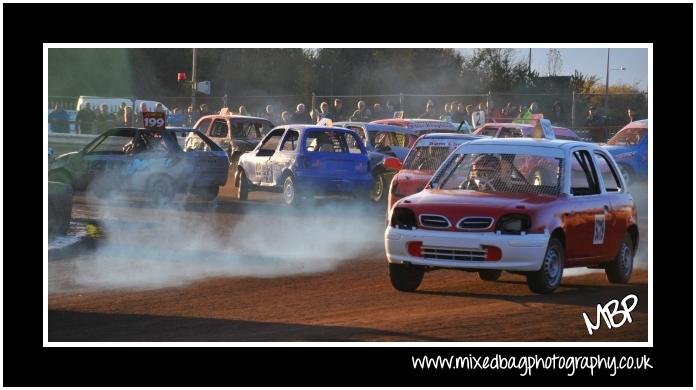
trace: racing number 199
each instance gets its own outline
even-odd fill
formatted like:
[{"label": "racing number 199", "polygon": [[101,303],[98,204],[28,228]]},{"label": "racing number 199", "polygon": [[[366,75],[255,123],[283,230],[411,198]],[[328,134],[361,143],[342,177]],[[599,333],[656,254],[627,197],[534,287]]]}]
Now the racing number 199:
[{"label": "racing number 199", "polygon": [[164,125],[164,119],[162,118],[158,118],[151,117],[147,118],[144,118],[144,127],[163,127]]}]

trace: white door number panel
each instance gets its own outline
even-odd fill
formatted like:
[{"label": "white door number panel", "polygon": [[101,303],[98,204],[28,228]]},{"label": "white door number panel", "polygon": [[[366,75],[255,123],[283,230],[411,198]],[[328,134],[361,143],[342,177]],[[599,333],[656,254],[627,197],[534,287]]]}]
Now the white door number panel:
[{"label": "white door number panel", "polygon": [[604,240],[605,228],[605,214],[600,214],[596,215],[595,214],[594,235],[593,240],[593,244],[603,244]]}]

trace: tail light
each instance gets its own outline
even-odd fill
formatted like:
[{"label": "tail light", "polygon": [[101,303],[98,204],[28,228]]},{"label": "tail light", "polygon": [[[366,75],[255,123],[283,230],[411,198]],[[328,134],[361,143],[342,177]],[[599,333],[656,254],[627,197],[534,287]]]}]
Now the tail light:
[{"label": "tail light", "polygon": [[410,241],[406,243],[407,248],[407,252],[412,256],[417,257],[422,257],[422,242],[420,241]]},{"label": "tail light", "polygon": [[500,248],[493,246],[483,246],[486,251],[486,255],[485,260],[488,261],[499,261],[502,257],[502,252]]}]

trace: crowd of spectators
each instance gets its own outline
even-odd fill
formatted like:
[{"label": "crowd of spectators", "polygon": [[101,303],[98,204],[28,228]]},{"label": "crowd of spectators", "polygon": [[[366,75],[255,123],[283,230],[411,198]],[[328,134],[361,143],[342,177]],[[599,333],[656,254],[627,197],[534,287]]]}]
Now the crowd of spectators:
[{"label": "crowd of spectators", "polygon": [[[421,114],[408,116],[426,119],[442,120],[462,125],[463,130],[470,131],[490,122],[530,123],[536,114],[542,114],[555,125],[570,126],[570,121],[562,104],[556,100],[545,113],[536,101],[528,104],[508,102],[503,107],[496,107],[493,99],[489,98],[477,104],[467,104],[463,102],[453,101],[445,103],[440,111],[431,99],[426,102],[424,110]],[[379,101],[370,105],[364,100],[359,100],[354,109],[345,108],[342,99],[337,98],[332,101],[321,101],[316,109],[309,108],[302,102],[297,104],[293,110],[278,110],[271,104],[266,105],[264,112],[250,113],[244,105],[240,105],[237,110],[230,110],[232,114],[264,117],[276,125],[293,124],[314,124],[326,119],[336,122],[346,121],[365,122],[381,119],[393,118],[396,108],[390,100],[384,101],[384,107]],[[106,104],[93,108],[87,101],[77,113],[74,120],[76,133],[90,134],[97,133],[114,126],[141,126],[142,117],[139,113],[148,111],[148,107],[143,101],[134,113],[132,107],[124,100],[115,112],[110,111]],[[203,116],[219,112],[219,110],[211,110],[207,104],[200,104],[195,110],[193,106],[188,106],[185,111],[176,105],[167,111],[162,104],[157,103],[154,110],[167,113],[167,125],[188,127],[192,126]],[[59,104],[48,116],[51,132],[66,133],[70,132],[70,116]],[[606,125],[606,118],[599,115],[595,106],[589,106],[585,119],[576,120],[576,124],[589,128]],[[627,122],[640,119],[635,109],[630,106],[627,110]]]}]

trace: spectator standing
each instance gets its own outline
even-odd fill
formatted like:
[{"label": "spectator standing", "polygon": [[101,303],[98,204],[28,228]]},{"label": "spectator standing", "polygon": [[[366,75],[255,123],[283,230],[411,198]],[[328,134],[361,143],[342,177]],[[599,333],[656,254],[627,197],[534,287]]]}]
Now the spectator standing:
[{"label": "spectator standing", "polygon": [[590,106],[588,110],[588,115],[586,118],[585,125],[589,127],[592,126],[597,126],[601,124],[601,119],[598,114],[595,106]]},{"label": "spectator standing", "polygon": [[125,107],[127,107],[128,106],[127,102],[122,102],[120,105],[118,110],[116,114],[116,121],[117,125],[125,125],[124,119],[125,117]]},{"label": "spectator standing", "polygon": [[326,102],[321,102],[320,107],[320,111],[317,116],[317,123],[323,119],[331,119],[331,114],[329,111],[329,104]]},{"label": "spectator standing", "polygon": [[511,102],[507,102],[505,106],[503,107],[501,111],[502,111],[503,121],[508,122],[512,121],[516,115],[514,111],[515,111],[515,106],[514,108]]},{"label": "spectator standing", "polygon": [[428,101],[426,104],[426,108],[424,113],[419,116],[419,118],[428,119],[438,119],[437,115],[434,110],[434,105],[432,101]]},{"label": "spectator standing", "polygon": [[602,142],[606,141],[604,129],[598,127],[604,124],[601,117],[597,113],[596,107],[590,106],[588,111],[588,115],[586,119],[585,124],[588,128],[590,135],[590,140],[593,142]]},{"label": "spectator standing", "polygon": [[193,109],[193,106],[189,106],[187,109],[186,116],[186,124],[191,127],[196,123],[197,119]]},{"label": "spectator standing", "polygon": [[306,110],[304,104],[301,103],[296,106],[296,112],[291,115],[290,119],[290,123],[295,124],[310,124],[314,123],[311,118],[309,114]]},{"label": "spectator standing", "polygon": [[520,105],[518,114],[514,120],[513,119],[513,123],[518,123],[523,124],[528,123],[527,120],[529,118],[525,118],[528,112],[527,106],[523,105]]},{"label": "spectator standing", "polygon": [[366,103],[362,100],[360,100],[357,105],[357,110],[354,111],[350,119],[351,121],[362,122],[369,122],[371,119],[371,113],[369,109],[367,109]]},{"label": "spectator standing", "polygon": [[149,111],[145,102],[141,102],[140,106],[139,107],[139,111],[135,113],[134,120],[134,125],[137,127],[142,127],[143,123],[143,117],[142,113],[146,112],[150,112]]},{"label": "spectator standing", "polygon": [[53,111],[48,115],[49,127],[49,131],[56,133],[69,133],[70,130],[69,117],[68,113],[62,109],[61,105],[56,104]]},{"label": "spectator standing", "polygon": [[76,126],[77,134],[88,134],[92,133],[93,129],[93,125],[95,120],[95,113],[91,110],[91,106],[89,102],[85,102],[83,106],[78,112],[76,118]]},{"label": "spectator standing", "polygon": [[100,132],[105,130],[114,126],[116,121],[116,118],[114,114],[109,112],[107,104],[101,104],[100,108],[95,117],[95,121],[97,126],[97,130]]},{"label": "spectator standing", "polygon": [[281,114],[281,124],[286,125],[292,123],[290,122],[291,118],[290,113],[287,111],[283,111]]},{"label": "spectator standing", "polygon": [[179,108],[175,106],[172,110],[172,112],[169,116],[167,120],[167,124],[170,126],[179,127],[185,126],[186,121],[186,117],[181,113]]},{"label": "spectator standing", "polygon": [[243,105],[242,104],[239,108],[239,115],[244,116],[249,116],[249,114],[245,106]]},{"label": "spectator standing", "polygon": [[460,131],[468,133],[471,133],[474,129],[468,119],[472,117],[474,108],[473,105],[467,105],[465,112],[462,113],[463,120],[459,122],[461,125]]},{"label": "spectator standing", "polygon": [[267,105],[265,111],[262,115],[262,117],[270,121],[274,124],[278,123],[278,118],[273,111],[273,106],[271,105]]},{"label": "spectator standing", "polygon": [[385,112],[380,103],[376,103],[373,105],[372,116],[372,120],[382,119],[386,119]]},{"label": "spectator standing", "polygon": [[395,108],[391,102],[392,101],[387,100],[386,103],[386,107],[385,112],[384,114],[385,118],[393,118],[394,116]]},{"label": "spectator standing", "polygon": [[444,104],[443,113],[439,119],[443,121],[452,122],[452,118],[451,107],[449,103]]},{"label": "spectator standing", "polygon": [[492,119],[490,119],[490,121],[495,122],[504,122],[502,110],[497,108],[494,103],[494,102],[490,97],[487,101],[487,106],[486,104],[487,112],[487,117]]},{"label": "spectator standing", "polygon": [[198,116],[199,117],[195,119],[198,119],[203,116],[210,115],[212,114],[207,105],[208,104],[201,104]]},{"label": "spectator standing", "polygon": [[563,125],[565,124],[565,120],[564,115],[561,104],[557,101],[555,101],[552,107],[552,111],[550,120],[554,124],[559,125]]},{"label": "spectator standing", "polygon": [[637,111],[631,107],[629,107],[627,111],[627,114],[629,119],[629,123],[639,120],[640,120],[640,118]]},{"label": "spectator standing", "polygon": [[133,109],[129,106],[125,106],[122,121],[123,121],[123,125],[127,127],[131,127],[134,126]]},{"label": "spectator standing", "polygon": [[343,104],[341,99],[336,98],[335,100],[334,98],[334,103],[333,108],[330,114],[331,115],[331,119],[335,122],[343,121],[347,120],[347,116],[343,110]]},{"label": "spectator standing", "polygon": [[451,107],[457,107],[453,111],[452,115],[452,119],[454,123],[460,123],[465,120],[464,105],[461,103],[457,103],[453,102],[454,106]]}]

